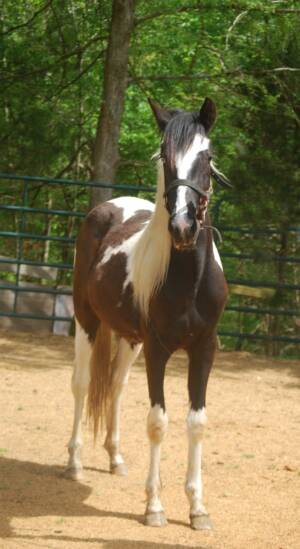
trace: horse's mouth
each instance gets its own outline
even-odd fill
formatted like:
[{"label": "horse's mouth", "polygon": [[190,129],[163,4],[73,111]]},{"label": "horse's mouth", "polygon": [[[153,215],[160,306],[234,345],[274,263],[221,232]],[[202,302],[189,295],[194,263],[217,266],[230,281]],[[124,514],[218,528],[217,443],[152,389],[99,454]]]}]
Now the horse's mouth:
[{"label": "horse's mouth", "polygon": [[176,250],[179,251],[191,251],[195,249],[196,245],[196,240],[189,243],[182,243],[174,242],[173,240],[173,245]]}]

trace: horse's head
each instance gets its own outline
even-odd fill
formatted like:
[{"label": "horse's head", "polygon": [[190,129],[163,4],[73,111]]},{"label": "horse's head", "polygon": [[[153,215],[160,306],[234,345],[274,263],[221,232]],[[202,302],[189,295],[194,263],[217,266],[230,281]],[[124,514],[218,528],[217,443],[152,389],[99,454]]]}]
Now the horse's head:
[{"label": "horse's head", "polygon": [[175,248],[181,250],[191,248],[195,246],[200,229],[205,219],[211,187],[210,177],[211,173],[211,164],[210,141],[207,136],[216,118],[216,108],[212,100],[206,98],[199,112],[188,113],[180,110],[162,108],[152,100],[149,101],[159,127],[163,133],[160,154],[164,169],[165,191],[165,203],[170,216],[169,223],[169,228]]}]

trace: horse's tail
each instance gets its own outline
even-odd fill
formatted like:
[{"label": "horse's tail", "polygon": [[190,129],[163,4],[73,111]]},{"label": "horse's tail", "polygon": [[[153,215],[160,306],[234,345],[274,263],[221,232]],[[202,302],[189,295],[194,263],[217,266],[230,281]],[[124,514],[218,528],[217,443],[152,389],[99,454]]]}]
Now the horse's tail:
[{"label": "horse's tail", "polygon": [[109,327],[105,322],[101,321],[97,330],[96,337],[93,345],[93,349],[90,364],[90,380],[88,396],[87,411],[88,418],[93,422],[94,438],[95,440],[99,429],[99,422],[102,429],[105,418],[107,414],[111,392],[112,384],[111,351],[111,331]]}]

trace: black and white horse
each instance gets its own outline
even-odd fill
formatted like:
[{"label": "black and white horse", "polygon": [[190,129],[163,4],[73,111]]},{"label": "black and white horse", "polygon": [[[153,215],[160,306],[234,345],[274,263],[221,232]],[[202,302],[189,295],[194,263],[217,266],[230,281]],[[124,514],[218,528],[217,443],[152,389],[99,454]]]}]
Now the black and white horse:
[{"label": "black and white horse", "polygon": [[[81,419],[85,396],[88,391],[88,413],[93,418],[95,434],[101,419],[105,419],[107,433],[104,445],[109,455],[111,473],[127,474],[119,443],[120,401],[122,387],[126,383],[130,367],[144,345],[150,403],[147,425],[150,446],[150,464],[146,485],[147,501],[145,519],[147,525],[160,526],[166,523],[160,496],[160,449],[168,424],[163,386],[166,363],[175,350],[184,349],[188,356],[188,388],[190,405],[187,418],[188,446],[188,461],[185,489],[189,501],[191,526],[196,529],[210,528],[210,521],[202,500],[201,459],[203,430],[206,422],[205,402],[207,382],[213,361],[216,343],[216,328],[226,300],[227,288],[218,252],[214,243],[209,216],[207,211],[211,189],[212,162],[208,134],[216,118],[215,104],[207,97],[199,112],[188,113],[180,110],[160,108],[154,101],[149,101],[159,127],[163,134],[158,161],[157,195],[155,205],[145,200],[131,197],[113,199],[94,208],[85,219],[77,240],[74,280],[74,300],[76,320],[75,352],[76,356],[72,383],[75,405],[73,432],[69,445],[69,461],[66,474],[71,478],[79,479],[83,470],[80,457],[81,437]],[[113,332],[118,343],[115,355],[111,358],[111,336]]]}]

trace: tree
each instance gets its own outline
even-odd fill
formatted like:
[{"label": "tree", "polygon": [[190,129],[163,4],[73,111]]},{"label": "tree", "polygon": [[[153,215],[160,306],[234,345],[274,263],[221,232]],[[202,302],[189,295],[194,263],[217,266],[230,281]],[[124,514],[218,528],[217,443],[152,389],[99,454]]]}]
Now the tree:
[{"label": "tree", "polygon": [[[103,95],[96,135],[93,162],[93,180],[98,182],[113,183],[115,177],[119,155],[118,148],[122,114],[124,109],[125,94],[127,85],[129,45],[133,27],[134,17],[135,0],[113,0],[111,23],[104,73]],[[111,189],[99,188],[94,188],[91,195],[91,206],[110,198],[112,194]]]},{"label": "tree", "polygon": [[[299,223],[299,106],[300,46],[299,9],[297,0],[278,2],[259,0],[214,1],[208,0],[129,1],[95,0],[31,0],[24,5],[20,0],[0,0],[0,170],[22,174],[56,176],[88,180],[113,181],[147,186],[155,184],[155,169],[150,159],[159,145],[159,137],[147,103],[147,95],[164,105],[196,110],[205,96],[211,96],[218,106],[218,120],[211,134],[217,164],[235,183],[229,202],[222,190],[217,190],[212,199],[216,203],[223,200],[219,220],[228,225],[255,227],[259,224],[281,229],[281,238],[269,232],[264,236],[253,238],[252,233],[225,233],[223,248],[226,253],[238,252],[249,257],[239,262],[226,258],[227,275],[299,284],[299,263],[287,264],[272,257],[295,255],[299,246],[296,231],[287,233],[286,225]],[[42,208],[51,203],[53,208],[86,211],[90,198],[86,190],[46,187],[37,183],[29,194],[30,205]],[[265,306],[295,307],[294,298],[300,303],[299,293],[284,291],[275,295],[274,303],[266,301]],[[51,221],[52,235],[77,234],[77,225],[57,218]],[[272,314],[267,329],[287,334],[296,332],[291,315],[272,326]],[[43,216],[27,218],[28,230],[47,233],[49,223]],[[14,205],[20,189],[9,181],[0,186],[6,200]],[[14,231],[21,219],[2,211],[0,220],[1,228]],[[252,332],[264,325],[260,317],[245,315],[242,320]],[[26,250],[32,259],[45,255],[44,243],[37,243]],[[61,259],[61,247],[51,243],[49,257],[52,261]],[[109,192],[94,193],[93,203],[111,196]],[[233,322],[226,316],[224,321],[229,327]],[[239,298],[247,306],[247,298]],[[268,263],[260,260],[268,256]]]}]

